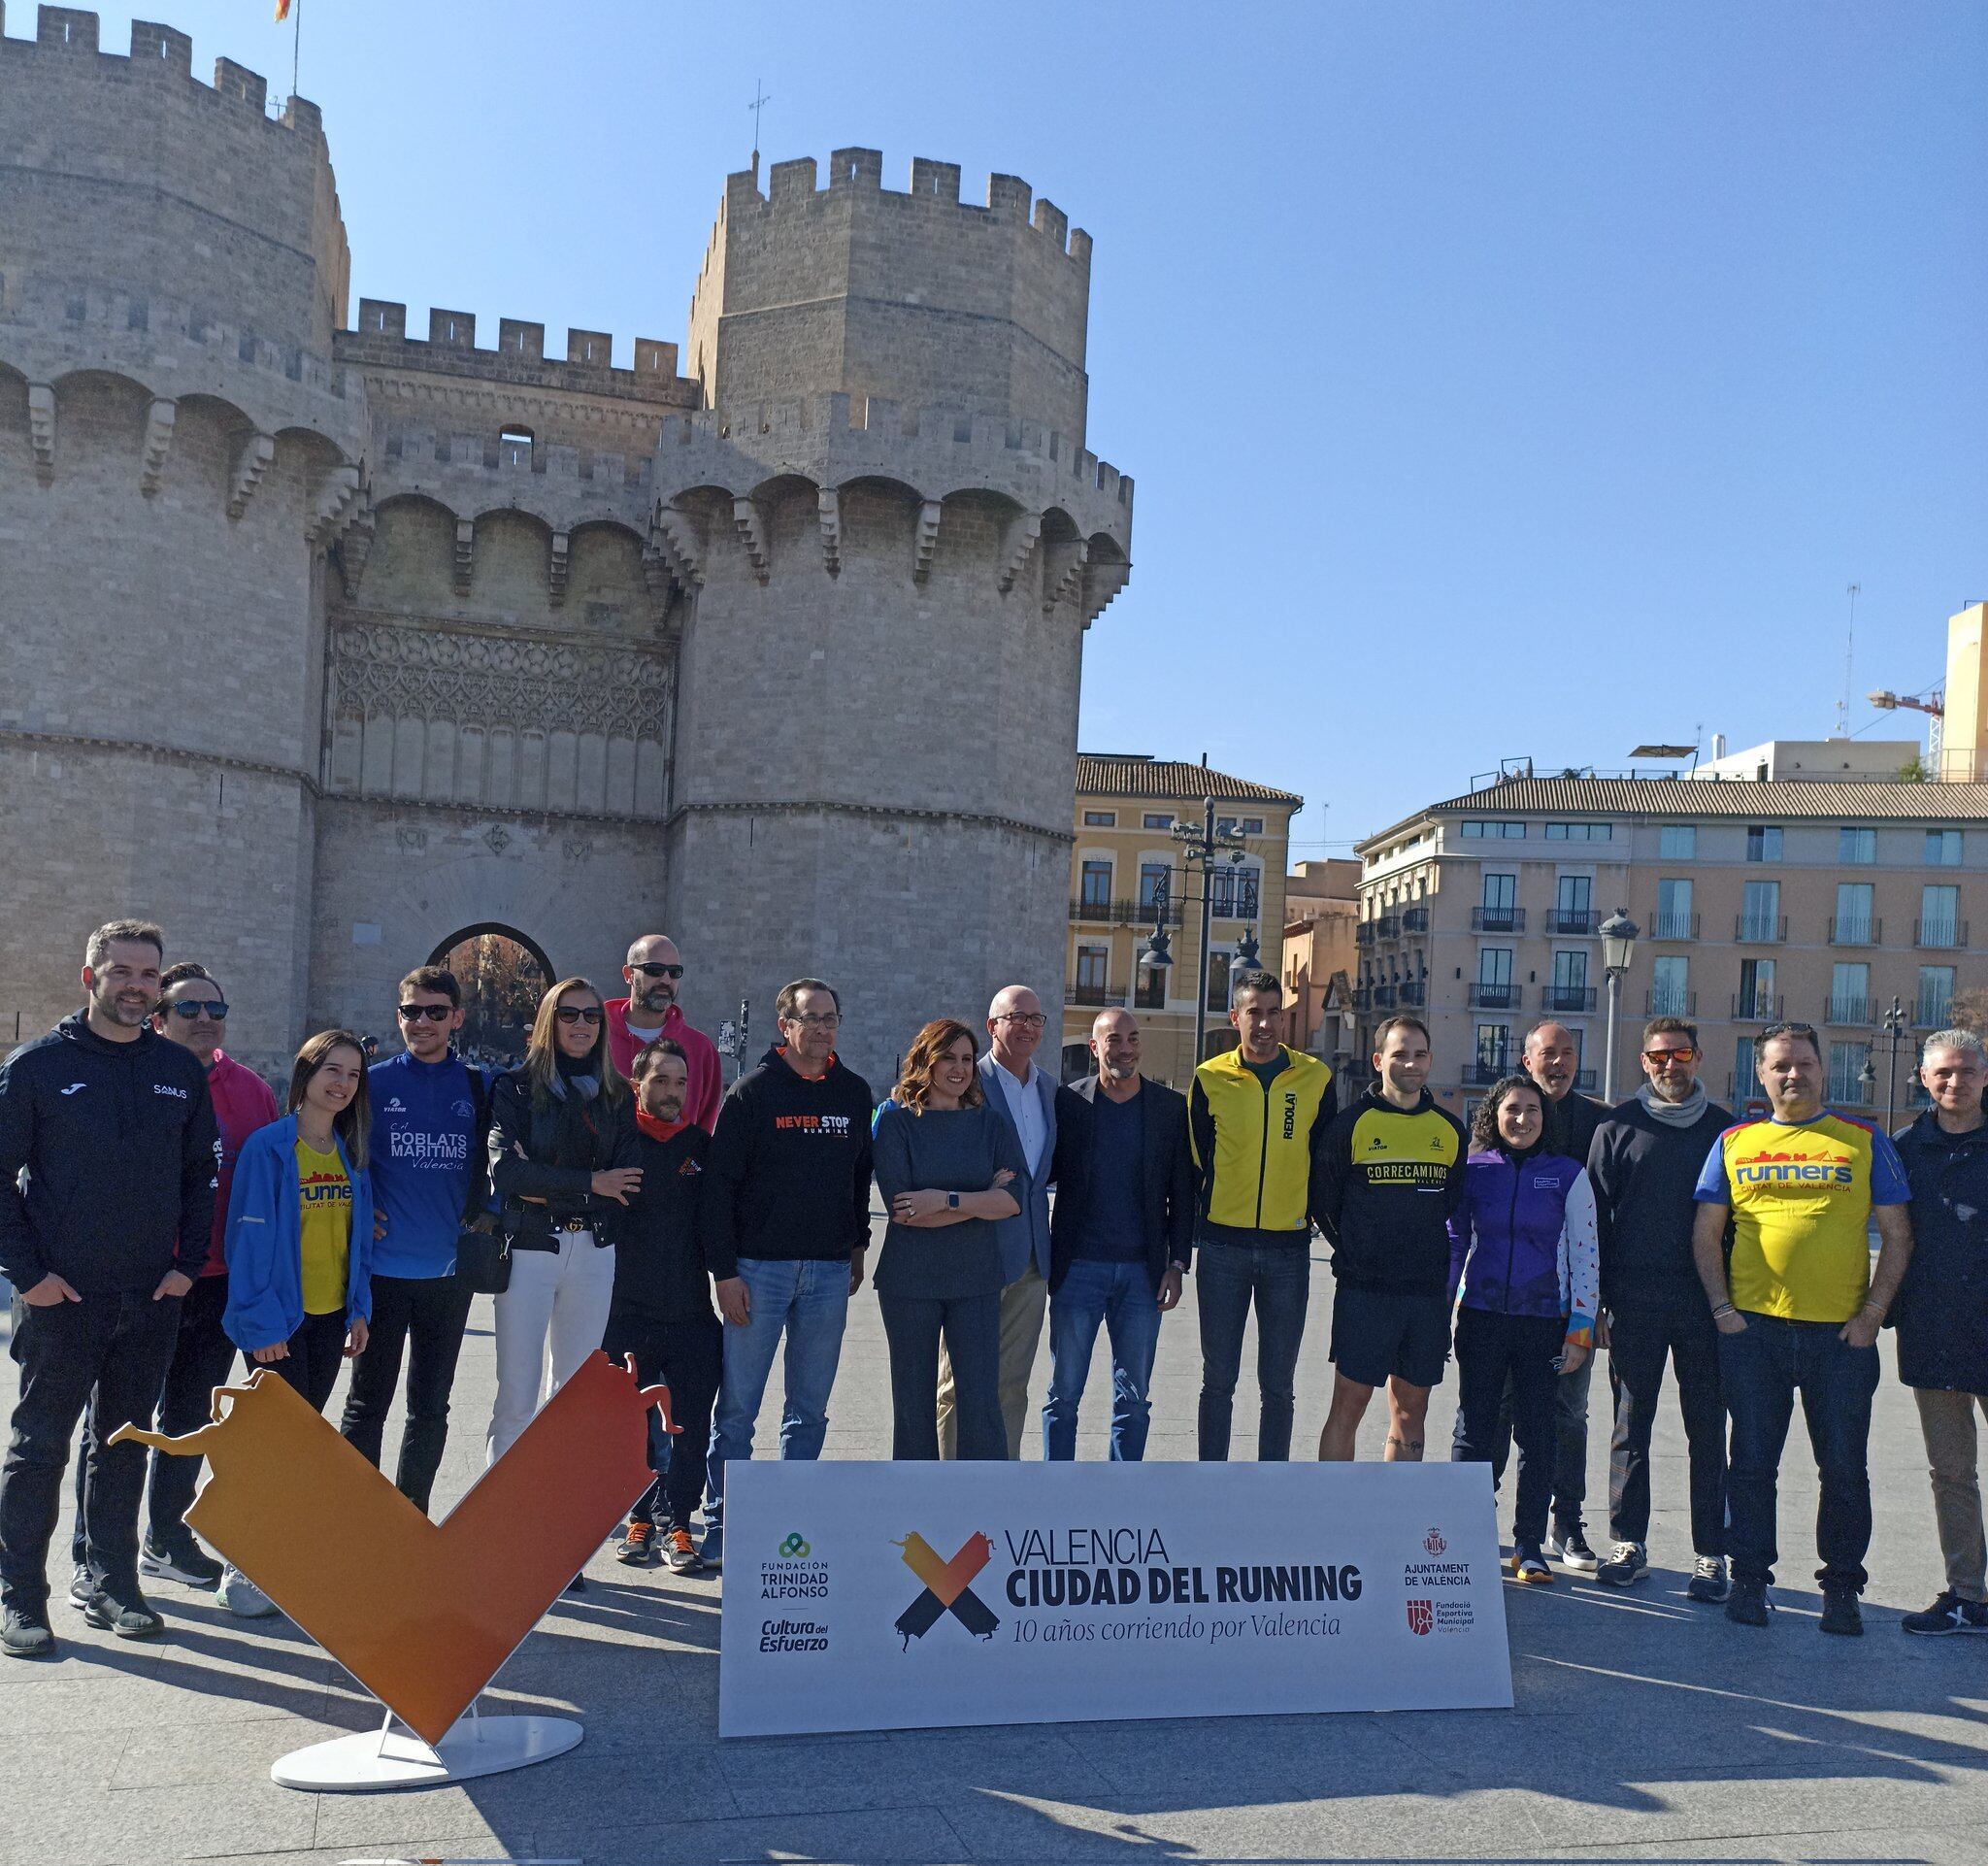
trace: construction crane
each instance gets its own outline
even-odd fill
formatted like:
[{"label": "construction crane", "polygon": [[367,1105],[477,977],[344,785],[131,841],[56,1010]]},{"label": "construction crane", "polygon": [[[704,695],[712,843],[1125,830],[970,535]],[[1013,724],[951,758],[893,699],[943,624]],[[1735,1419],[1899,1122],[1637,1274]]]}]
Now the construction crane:
[{"label": "construction crane", "polygon": [[1883,711],[1902,710],[1916,710],[1937,718],[1943,718],[1943,698],[1937,692],[1928,697],[1898,694],[1889,689],[1876,689],[1867,695],[1869,704],[1874,709]]}]

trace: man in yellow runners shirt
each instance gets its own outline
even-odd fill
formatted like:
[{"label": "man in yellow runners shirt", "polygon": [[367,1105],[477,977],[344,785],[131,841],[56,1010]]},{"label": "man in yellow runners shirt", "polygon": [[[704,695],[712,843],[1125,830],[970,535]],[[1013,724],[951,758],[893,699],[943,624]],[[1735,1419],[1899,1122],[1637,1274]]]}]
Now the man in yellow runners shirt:
[{"label": "man in yellow runners shirt", "polygon": [[[1771,1023],[1755,1042],[1756,1073],[1772,1106],[1772,1116],[1728,1127],[1713,1146],[1698,1183],[1694,1255],[1717,1326],[1721,1383],[1732,1424],[1728,1490],[1729,1549],[1734,1575],[1726,1614],[1740,1624],[1767,1625],[1776,1544],[1777,1474],[1798,1389],[1819,1470],[1818,1545],[1823,1632],[1856,1635],[1863,1631],[1859,1604],[1872,1521],[1866,1446],[1879,1369],[1875,1338],[1910,1258],[1909,1189],[1899,1156],[1882,1131],[1823,1107],[1820,1041],[1807,1023]],[[1866,1235],[1874,1216],[1882,1246],[1873,1274]]]}]

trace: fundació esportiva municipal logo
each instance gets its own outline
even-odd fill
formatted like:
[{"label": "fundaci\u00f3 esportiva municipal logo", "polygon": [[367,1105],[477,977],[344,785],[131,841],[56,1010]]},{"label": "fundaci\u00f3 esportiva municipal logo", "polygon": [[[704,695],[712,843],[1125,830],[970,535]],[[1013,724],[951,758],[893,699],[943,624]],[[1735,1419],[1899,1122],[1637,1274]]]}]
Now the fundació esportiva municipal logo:
[{"label": "fundaci\u00f3 esportiva municipal logo", "polygon": [[976,1531],[949,1560],[943,1559],[927,1541],[914,1530],[895,1545],[903,1549],[902,1561],[923,1584],[921,1591],[894,1622],[907,1651],[912,1638],[921,1638],[948,1612],[975,1637],[990,1642],[1000,1622],[969,1584],[988,1563],[995,1549],[989,1536]]},{"label": "fundaci\u00f3 esportiva municipal logo", "polygon": [[1434,1623],[1434,1605],[1432,1600],[1425,1598],[1410,1598],[1406,1603],[1408,1622],[1411,1632],[1419,1636],[1426,1636],[1432,1631]]}]

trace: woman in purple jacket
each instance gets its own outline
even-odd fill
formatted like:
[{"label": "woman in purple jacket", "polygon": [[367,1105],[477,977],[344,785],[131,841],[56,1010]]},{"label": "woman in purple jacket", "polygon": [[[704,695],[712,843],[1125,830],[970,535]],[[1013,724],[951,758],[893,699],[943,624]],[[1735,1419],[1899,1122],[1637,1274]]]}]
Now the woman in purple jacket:
[{"label": "woman in purple jacket", "polygon": [[1459,1431],[1452,1449],[1455,1461],[1490,1462],[1506,1382],[1510,1379],[1512,1434],[1519,1450],[1511,1574],[1521,1584],[1549,1584],[1553,1578],[1541,1551],[1551,1494],[1556,1431],[1554,1410],[1556,1376],[1578,1367],[1591,1350],[1598,1304],[1598,1254],[1594,1200],[1584,1167],[1543,1147],[1544,1108],[1540,1089],[1523,1074],[1500,1080],[1474,1113],[1463,1202],[1450,1220],[1452,1294],[1462,1290],[1453,1345],[1459,1372]]}]

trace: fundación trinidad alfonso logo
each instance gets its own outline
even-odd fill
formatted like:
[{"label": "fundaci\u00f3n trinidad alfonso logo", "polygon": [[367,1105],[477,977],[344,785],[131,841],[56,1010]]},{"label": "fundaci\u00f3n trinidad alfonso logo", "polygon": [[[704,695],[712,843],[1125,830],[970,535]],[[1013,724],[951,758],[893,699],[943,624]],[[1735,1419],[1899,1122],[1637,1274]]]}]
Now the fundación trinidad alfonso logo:
[{"label": "fundaci\u00f3n trinidad alfonso logo", "polygon": [[789,1533],[779,1546],[779,1552],[781,1557],[795,1560],[804,1559],[812,1553],[812,1547],[799,1533]]},{"label": "fundaci\u00f3n trinidad alfonso logo", "polygon": [[948,1611],[974,1637],[990,1642],[1000,1622],[997,1617],[974,1592],[970,1583],[987,1564],[995,1550],[989,1536],[976,1531],[949,1560],[942,1559],[935,1549],[920,1535],[913,1531],[896,1545],[903,1549],[902,1561],[923,1584],[919,1594],[894,1622],[908,1651],[911,1639],[920,1638]]}]

